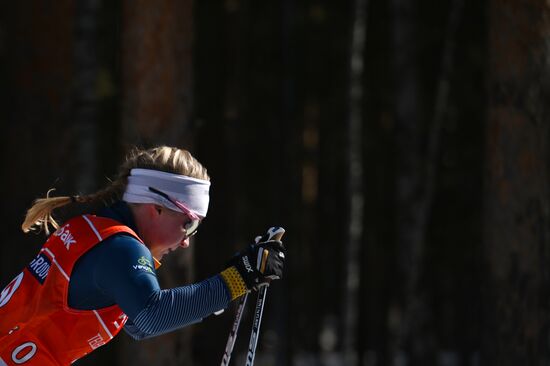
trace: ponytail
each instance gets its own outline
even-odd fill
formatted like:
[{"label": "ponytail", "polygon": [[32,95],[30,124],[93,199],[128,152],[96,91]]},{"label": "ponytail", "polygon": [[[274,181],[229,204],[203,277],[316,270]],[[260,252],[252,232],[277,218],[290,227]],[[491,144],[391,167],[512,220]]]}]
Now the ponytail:
[{"label": "ponytail", "polygon": [[27,233],[35,230],[39,231],[42,229],[49,235],[49,226],[52,226],[56,229],[60,226],[53,217],[52,214],[53,210],[67,205],[74,200],[70,197],[66,196],[56,197],[49,197],[50,193],[55,189],[50,189],[47,193],[47,197],[38,199],[37,198],[31,208],[28,209],[25,219],[21,227],[23,232]]}]

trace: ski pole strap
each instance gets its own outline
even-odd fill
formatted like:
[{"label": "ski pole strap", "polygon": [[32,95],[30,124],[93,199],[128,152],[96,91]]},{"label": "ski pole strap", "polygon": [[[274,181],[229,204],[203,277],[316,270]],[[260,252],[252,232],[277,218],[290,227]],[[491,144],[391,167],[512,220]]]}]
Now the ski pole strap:
[{"label": "ski pole strap", "polygon": [[242,277],[234,266],[231,266],[221,272],[221,275],[229,290],[232,301],[239,297],[245,294],[248,290],[244,281]]}]

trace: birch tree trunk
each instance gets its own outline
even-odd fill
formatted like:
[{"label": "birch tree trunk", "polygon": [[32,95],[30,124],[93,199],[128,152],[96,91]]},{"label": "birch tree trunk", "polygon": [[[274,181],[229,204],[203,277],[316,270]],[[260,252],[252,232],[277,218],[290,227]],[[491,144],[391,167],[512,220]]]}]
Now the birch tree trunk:
[{"label": "birch tree trunk", "polygon": [[349,86],[349,113],[347,129],[348,135],[348,174],[347,181],[349,216],[349,223],[344,257],[345,261],[345,283],[343,327],[343,341],[344,363],[348,365],[359,365],[359,343],[357,337],[358,332],[359,306],[360,271],[361,245],[363,237],[364,198],[363,189],[363,117],[363,78],[364,54],[366,31],[367,0],[354,0],[353,5],[353,25],[351,31],[349,66],[350,73]]},{"label": "birch tree trunk", "polygon": [[549,270],[550,250],[549,216],[550,212],[549,181],[550,137],[550,111],[548,105],[550,93],[549,57],[550,11],[546,2],[541,0],[519,1],[520,0],[489,1],[490,26],[489,33],[489,108],[488,112],[485,184],[484,239],[485,243],[486,279],[484,290],[484,327],[481,357],[482,364],[505,365],[542,365],[550,362],[548,343],[550,324],[550,274]]}]

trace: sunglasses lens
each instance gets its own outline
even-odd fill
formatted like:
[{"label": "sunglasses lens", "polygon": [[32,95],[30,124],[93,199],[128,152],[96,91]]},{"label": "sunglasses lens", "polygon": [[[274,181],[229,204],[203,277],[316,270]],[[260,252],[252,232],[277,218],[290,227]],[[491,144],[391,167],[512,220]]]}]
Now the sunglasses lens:
[{"label": "sunglasses lens", "polygon": [[196,234],[200,221],[198,220],[192,220],[185,225],[185,230],[188,238]]}]

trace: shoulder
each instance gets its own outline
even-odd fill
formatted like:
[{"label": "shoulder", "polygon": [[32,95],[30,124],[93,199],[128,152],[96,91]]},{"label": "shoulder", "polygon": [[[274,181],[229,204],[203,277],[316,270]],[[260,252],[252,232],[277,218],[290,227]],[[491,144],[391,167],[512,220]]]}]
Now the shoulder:
[{"label": "shoulder", "polygon": [[101,244],[107,247],[111,250],[116,251],[130,251],[132,252],[137,251],[150,253],[147,247],[136,238],[128,233],[120,232],[108,237],[101,242]]},{"label": "shoulder", "polygon": [[151,253],[147,247],[134,237],[125,233],[120,233],[111,236],[100,243],[97,247],[101,247],[102,255],[104,261],[122,263],[136,263],[143,257],[142,261],[152,261],[152,257]]},{"label": "shoulder", "polygon": [[152,256],[148,248],[135,238],[129,235],[121,233],[122,234],[116,234],[102,241],[97,247],[100,251],[96,257],[99,272],[96,273],[96,279],[101,282],[104,283],[131,278],[144,274],[156,277],[156,273]]}]

